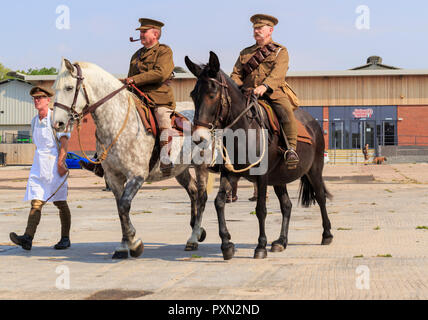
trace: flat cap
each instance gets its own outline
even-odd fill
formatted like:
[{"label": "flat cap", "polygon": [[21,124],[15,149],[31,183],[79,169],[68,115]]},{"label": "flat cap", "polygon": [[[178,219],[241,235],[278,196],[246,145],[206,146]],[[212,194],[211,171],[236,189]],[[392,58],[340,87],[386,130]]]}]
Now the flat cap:
[{"label": "flat cap", "polygon": [[33,97],[52,97],[54,94],[52,90],[46,88],[42,88],[42,87],[37,86],[33,88],[32,88],[30,92],[30,95]]},{"label": "flat cap", "polygon": [[140,27],[135,30],[141,30],[156,29],[161,30],[161,28],[165,25],[162,22],[151,19],[146,18],[142,18],[138,20],[140,21],[141,27]]},{"label": "flat cap", "polygon": [[277,25],[279,21],[278,20],[278,19],[272,16],[264,14],[257,14],[253,16],[252,16],[250,20],[254,25],[254,28],[265,26],[265,25],[273,27]]}]

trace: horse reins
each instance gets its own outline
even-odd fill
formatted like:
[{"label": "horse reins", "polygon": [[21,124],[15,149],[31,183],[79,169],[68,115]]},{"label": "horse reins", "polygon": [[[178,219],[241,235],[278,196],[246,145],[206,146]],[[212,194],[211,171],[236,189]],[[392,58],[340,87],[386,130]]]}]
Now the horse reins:
[{"label": "horse reins", "polygon": [[[208,77],[207,80],[215,83],[221,87],[220,100],[217,109],[214,123],[207,123],[194,119],[195,128],[202,127],[209,129],[213,137],[215,136],[214,130],[225,120],[225,118],[230,118],[232,102],[229,94],[227,90],[229,88],[226,82],[224,75],[220,73],[221,82],[214,78]],[[227,150],[222,142],[223,140],[214,138],[215,148],[220,148],[220,152],[225,162],[226,169],[234,173],[242,173],[248,171],[261,163],[265,155],[266,150],[265,133],[262,128],[263,144],[263,151],[262,155],[258,161],[241,170],[236,170],[230,162],[230,158]],[[234,119],[232,123],[226,126],[223,130],[231,129],[237,122],[256,105],[253,103],[249,103],[247,107]],[[220,140],[223,147],[223,151],[217,143]],[[213,160],[210,166],[213,166],[215,160],[213,151]]]},{"label": "horse reins", "polygon": [[[128,98],[128,111],[123,125],[113,142],[106,148],[101,142],[101,145],[104,151],[99,157],[100,161],[94,161],[89,158],[84,151],[81,142],[80,130],[81,128],[81,120],[87,115],[96,111],[96,109],[114,97],[122,91],[132,86],[137,92],[149,102],[152,103],[149,97],[141,91],[133,84],[127,83],[120,88],[114,91],[94,104],[90,104],[89,96],[83,81],[84,79],[80,65],[77,63],[73,65],[76,69],[78,76],[74,76],[71,72],[71,76],[77,80],[74,98],[71,107],[65,105],[58,102],[54,102],[54,107],[58,107],[69,113],[69,120],[66,126],[67,129],[73,121],[77,121],[78,138],[80,149],[85,158],[90,162],[94,164],[101,164],[107,157],[108,153],[123,132],[128,121],[131,107],[131,102]],[[86,104],[80,113],[76,111],[76,103],[81,89],[83,89],[83,94],[86,101]]]}]

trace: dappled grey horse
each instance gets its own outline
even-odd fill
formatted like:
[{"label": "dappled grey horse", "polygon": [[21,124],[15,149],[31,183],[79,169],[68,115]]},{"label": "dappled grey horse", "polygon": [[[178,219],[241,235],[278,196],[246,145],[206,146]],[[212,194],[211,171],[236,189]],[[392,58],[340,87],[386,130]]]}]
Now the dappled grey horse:
[{"label": "dappled grey horse", "polygon": [[137,112],[133,95],[122,83],[113,76],[96,65],[89,63],[81,63],[71,64],[68,60],[63,59],[61,69],[54,85],[56,92],[54,112],[54,126],[57,131],[72,131],[74,123],[78,122],[87,114],[91,114],[96,125],[97,151],[101,157],[106,179],[116,199],[118,212],[121,224],[123,237],[120,246],[113,255],[113,259],[125,259],[130,256],[139,257],[143,252],[144,247],[142,240],[136,237],[136,231],[131,222],[129,214],[132,201],[144,183],[158,181],[175,177],[180,184],[186,189],[191,200],[191,220],[192,234],[186,245],[186,250],[196,250],[199,242],[205,241],[206,231],[201,227],[202,217],[207,199],[206,188],[208,173],[205,165],[195,165],[196,181],[191,175],[189,171],[191,163],[180,160],[192,150],[184,150],[184,137],[174,136],[171,145],[171,158],[175,165],[169,176],[164,177],[160,170],[159,154],[153,162],[153,154],[156,142],[155,137],[145,129]]}]

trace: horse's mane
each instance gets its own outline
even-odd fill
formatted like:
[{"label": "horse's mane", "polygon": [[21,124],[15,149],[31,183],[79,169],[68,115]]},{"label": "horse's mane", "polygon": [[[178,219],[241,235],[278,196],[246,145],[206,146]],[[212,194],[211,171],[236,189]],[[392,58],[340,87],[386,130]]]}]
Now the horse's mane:
[{"label": "horse's mane", "polygon": [[[91,69],[96,72],[99,76],[99,79],[105,80],[103,82],[115,83],[113,82],[115,81],[119,83],[121,82],[115,77],[114,76],[97,65],[93,63],[85,62],[77,62],[80,66],[82,69],[83,74],[85,69]],[[64,63],[63,63],[57,77],[55,82],[52,87],[55,91],[56,90],[63,87],[66,80],[67,79],[69,79],[70,73],[67,69]]]}]

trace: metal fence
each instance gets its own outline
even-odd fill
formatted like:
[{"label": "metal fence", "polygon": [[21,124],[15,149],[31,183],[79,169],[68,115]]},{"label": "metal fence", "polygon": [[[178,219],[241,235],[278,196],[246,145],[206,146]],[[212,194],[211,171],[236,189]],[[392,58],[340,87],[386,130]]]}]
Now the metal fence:
[{"label": "metal fence", "polygon": [[6,132],[0,135],[0,144],[31,144],[32,142],[32,138],[30,135],[11,133],[6,133]]}]

